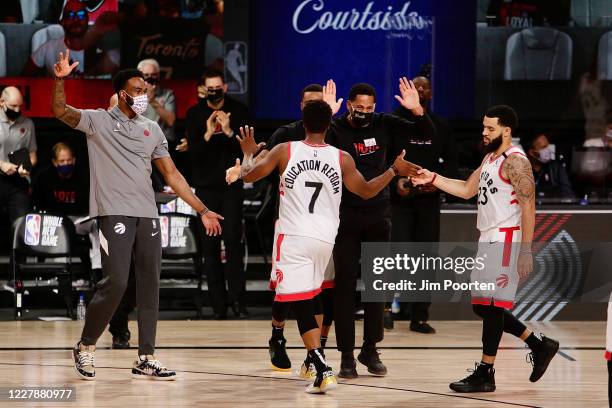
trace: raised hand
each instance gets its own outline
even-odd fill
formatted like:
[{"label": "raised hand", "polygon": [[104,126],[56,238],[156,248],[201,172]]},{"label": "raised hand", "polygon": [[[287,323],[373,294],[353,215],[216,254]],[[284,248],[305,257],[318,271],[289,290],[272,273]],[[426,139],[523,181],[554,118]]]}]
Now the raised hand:
[{"label": "raised hand", "polygon": [[432,182],[435,176],[435,173],[430,171],[426,169],[421,169],[417,170],[417,175],[411,177],[412,184],[416,186],[419,185],[423,185],[428,184]]},{"label": "raised hand", "polygon": [[70,50],[66,48],[66,53],[59,52],[59,58],[56,64],[54,64],[54,73],[56,77],[61,78],[67,77],[80,62],[76,61],[70,64],[69,54],[70,56]]},{"label": "raised hand", "polygon": [[222,216],[212,211],[208,211],[201,216],[201,220],[205,228],[207,236],[216,236],[221,234],[222,229],[219,221],[224,219]]},{"label": "raised hand", "polygon": [[213,111],[212,113],[206,121],[206,129],[204,137],[205,141],[207,141],[208,142],[214,133],[216,129],[216,122],[217,116],[219,111]]},{"label": "raised hand", "polygon": [[245,158],[251,156],[255,156],[260,149],[265,146],[264,142],[257,144],[254,137],[254,127],[244,126],[239,128],[240,136],[236,135],[236,139],[239,141],[241,149]]},{"label": "raised hand", "polygon": [[412,110],[420,107],[419,95],[417,90],[415,86],[412,81],[409,81],[406,77],[402,77],[399,81],[399,88],[401,96],[395,95],[395,99],[405,108],[409,110]]},{"label": "raised hand", "polygon": [[226,172],[226,181],[228,185],[229,185],[235,182],[240,178],[241,172],[241,168],[240,159],[236,159],[235,165],[232,167],[227,169]]},{"label": "raised hand", "polygon": [[403,151],[395,158],[394,164],[398,170],[400,175],[406,177],[412,177],[417,175],[417,171],[422,168],[415,164],[408,161],[404,160],[405,150],[401,150]]},{"label": "raised hand", "polygon": [[230,113],[226,113],[222,111],[218,111],[217,120],[217,121],[220,125],[223,133],[228,136],[232,134],[232,130],[230,126],[230,121],[231,111]]},{"label": "raised hand", "polygon": [[336,86],[335,82],[330,78],[323,87],[323,100],[329,105],[332,110],[332,115],[334,115],[340,110],[342,102],[343,102],[343,98],[336,100]]}]

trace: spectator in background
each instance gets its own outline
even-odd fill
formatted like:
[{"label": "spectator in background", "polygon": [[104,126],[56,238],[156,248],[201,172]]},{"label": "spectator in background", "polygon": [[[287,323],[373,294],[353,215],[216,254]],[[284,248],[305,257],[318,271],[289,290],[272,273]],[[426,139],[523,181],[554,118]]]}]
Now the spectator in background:
[{"label": "spectator in background", "polygon": [[89,254],[90,266],[93,276],[101,275],[101,259],[99,235],[96,221],[88,218],[89,202],[89,182],[85,175],[75,171],[76,160],[73,149],[67,144],[61,142],[54,145],[52,149],[52,164],[39,172],[32,182],[32,197],[35,210],[44,211],[68,217],[75,223],[76,233],[80,235],[88,235],[91,243]]},{"label": "spectator in background", "polygon": [[542,198],[550,198],[571,199],[575,198],[575,196],[564,165],[555,159],[552,147],[549,142],[548,136],[544,133],[537,133],[535,136],[526,138],[522,143],[524,149],[531,164],[533,172],[537,197]]},{"label": "spectator in background", "polygon": [[60,22],[64,31],[64,36],[50,39],[33,52],[22,73],[25,76],[54,75],[53,67],[60,52],[70,51],[70,62],[79,62],[72,75],[76,76],[103,76],[113,73],[119,65],[120,54],[118,49],[108,49],[101,53],[97,53],[97,48],[107,48],[100,44],[96,44],[86,41],[89,19],[86,4],[78,0],[67,0],[62,11]]},{"label": "spectator in background", "polygon": [[20,149],[27,149],[32,166],[36,165],[37,160],[35,130],[32,120],[22,115],[23,98],[17,87],[9,86],[2,90],[0,97],[0,207],[7,207],[9,218],[11,223],[20,216],[25,215],[30,208],[30,201],[28,195],[28,182],[29,170],[22,165],[13,164],[9,160],[9,154]]},{"label": "spectator in background", "polygon": [[[392,223],[391,237],[393,242],[438,242],[440,237],[440,190],[430,185],[416,187],[411,184],[407,178],[398,177],[394,185],[391,183]],[[450,126],[445,120],[430,110],[430,103],[432,99],[432,91],[431,84],[428,78],[424,76],[418,76],[412,80],[418,92],[420,104],[433,122],[434,130],[431,140],[431,144],[417,143],[413,141],[402,139],[403,145],[394,147],[396,151],[406,149],[406,160],[419,164],[426,168],[433,167],[439,173],[449,177],[456,177],[457,169],[457,160],[456,147]],[[411,317],[410,330],[426,334],[432,334],[436,331],[428,324],[430,302],[413,302],[403,305],[404,310]],[[409,110],[400,105],[393,113],[398,116],[413,122],[417,119]],[[385,320],[385,328],[391,328],[392,316],[387,312]]]},{"label": "spectator in background", "polygon": [[137,69],[143,73],[144,79],[147,85],[147,93],[149,100],[149,105],[142,115],[158,123],[170,145],[175,142],[174,126],[176,119],[176,102],[173,90],[160,87],[160,67],[158,62],[154,59],[146,59],[138,62]]},{"label": "spectator in background", "polygon": [[[242,211],[244,192],[242,182],[228,186],[225,181],[225,170],[234,166],[236,158],[242,157],[240,146],[235,137],[240,127],[249,124],[249,114],[246,106],[226,95],[227,88],[221,72],[208,68],[203,77],[203,83],[206,88],[207,97],[188,109],[186,116],[186,127],[192,172],[192,184],[195,188],[197,197],[205,198],[211,211],[220,211],[225,218],[222,222],[222,237],[204,236],[203,248],[210,296],[215,319],[225,319],[228,302],[237,317],[245,317],[248,313],[244,304],[245,279],[243,270]],[[220,256],[222,239],[225,246],[226,262],[223,266]],[[228,283],[228,292],[226,293],[226,278]]]},{"label": "spectator in background", "polygon": [[598,79],[598,57],[596,52],[589,68],[589,70],[581,76],[578,93],[584,114],[585,122],[585,134],[584,147],[603,147],[602,135],[605,131],[606,125],[606,113],[610,108],[609,102],[603,89],[603,85],[602,81]]}]

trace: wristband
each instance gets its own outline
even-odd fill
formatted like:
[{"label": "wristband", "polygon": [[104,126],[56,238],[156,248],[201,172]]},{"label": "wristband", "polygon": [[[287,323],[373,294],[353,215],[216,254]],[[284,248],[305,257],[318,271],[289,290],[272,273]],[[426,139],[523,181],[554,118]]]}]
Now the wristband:
[{"label": "wristband", "polygon": [[437,173],[434,173],[434,176],[431,182],[429,183],[432,184],[433,184],[437,177]]},{"label": "wristband", "polygon": [[210,211],[207,207],[206,209],[202,210],[203,211],[198,212],[198,214],[201,218],[203,216]]},{"label": "wristband", "polygon": [[532,254],[532,250],[530,249],[522,249],[518,252],[521,254]]},{"label": "wristband", "polygon": [[390,168],[394,173],[395,176],[398,176],[399,175],[399,171],[397,167],[396,168],[395,164],[392,164],[390,167]]}]

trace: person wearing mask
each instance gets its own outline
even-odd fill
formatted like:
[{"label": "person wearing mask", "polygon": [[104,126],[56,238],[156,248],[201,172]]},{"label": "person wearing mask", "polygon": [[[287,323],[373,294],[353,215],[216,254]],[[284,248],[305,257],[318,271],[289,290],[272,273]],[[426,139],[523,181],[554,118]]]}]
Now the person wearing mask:
[{"label": "person wearing mask", "polygon": [[[242,217],[244,193],[242,181],[228,186],[225,181],[225,171],[234,164],[234,160],[241,154],[240,146],[235,137],[239,127],[248,124],[249,113],[246,106],[226,95],[227,89],[222,73],[212,69],[207,69],[203,76],[202,82],[206,88],[206,99],[189,108],[186,114],[186,126],[192,174],[192,183],[196,190],[196,195],[207,203],[213,211],[218,211],[224,215],[222,237],[204,237],[203,250],[210,297],[215,319],[226,319],[228,303],[236,317],[243,318],[249,315],[244,303],[245,281],[243,258],[242,227]],[[221,239],[225,244],[226,264],[221,262]]]},{"label": "person wearing mask", "polygon": [[[401,96],[395,96],[402,106],[414,113],[416,120],[411,122],[393,115],[375,112],[376,104],[376,92],[370,84],[357,83],[351,88],[346,105],[348,112],[333,121],[326,138],[328,144],[350,153],[358,169],[368,181],[386,171],[388,158],[397,156],[398,151],[392,151],[393,147],[399,145],[394,139],[432,140],[434,130],[433,124],[420,104],[418,93],[413,83],[401,77],[399,89]],[[333,254],[335,270],[334,314],[337,346],[342,355],[339,378],[358,378],[354,356],[355,336],[355,299],[357,279],[360,270],[359,257],[362,242],[374,241],[387,242],[390,238],[390,213],[389,190],[385,188],[373,198],[365,200],[349,191],[343,191],[340,213],[340,223]],[[383,325],[384,303],[364,302],[364,340],[358,360],[367,367],[369,373],[379,376],[386,376],[387,370],[379,357],[376,344],[383,340],[384,332]]]},{"label": "person wearing mask", "polygon": [[[413,187],[407,178],[398,178],[390,190],[392,206],[392,242],[438,242],[440,237],[440,193],[438,189],[431,185]],[[424,76],[418,76],[412,80],[419,94],[419,102],[434,124],[435,130],[430,144],[414,143],[399,139],[401,145],[396,148],[406,149],[406,159],[451,177],[456,177],[457,167],[456,148],[450,127],[445,120],[431,111],[432,89],[429,79]],[[403,305],[410,317],[410,330],[426,334],[435,334],[435,329],[428,324],[430,302],[414,302]],[[395,115],[411,121],[415,120],[414,115],[401,105],[394,111]],[[392,328],[392,322],[393,316],[388,311],[385,320],[386,329]]]},{"label": "person wearing mask", "polygon": [[59,54],[69,48],[72,62],[79,62],[74,71],[71,75],[76,77],[89,76],[107,76],[115,71],[119,67],[120,55],[118,49],[114,48],[98,52],[104,46],[100,43],[92,44],[86,37],[89,29],[89,15],[86,3],[78,0],[66,0],[60,18],[60,23],[65,34],[58,38],[51,38],[34,51],[22,71],[22,76],[54,76],[53,68]]},{"label": "person wearing mask", "polygon": [[555,160],[554,151],[551,146],[548,137],[545,133],[538,133],[534,136],[526,138],[522,144],[524,149],[531,164],[536,188],[536,193],[539,198],[545,197],[547,198],[574,199],[575,195],[568,177],[566,169],[562,162]]},{"label": "person wearing mask", "polygon": [[0,207],[7,206],[10,223],[21,216],[25,215],[30,208],[30,200],[28,194],[29,185],[28,180],[30,169],[21,164],[10,163],[9,154],[22,149],[27,149],[30,162],[35,167],[37,160],[37,147],[34,124],[32,120],[22,115],[23,98],[20,91],[16,87],[8,86],[0,92]]}]

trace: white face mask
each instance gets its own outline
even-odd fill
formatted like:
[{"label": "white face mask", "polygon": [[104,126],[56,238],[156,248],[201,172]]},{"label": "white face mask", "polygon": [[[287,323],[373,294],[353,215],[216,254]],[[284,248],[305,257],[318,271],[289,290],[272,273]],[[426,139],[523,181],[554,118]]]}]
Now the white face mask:
[{"label": "white face mask", "polygon": [[548,146],[538,151],[539,159],[542,163],[546,163],[550,162],[553,158],[554,153],[553,152],[552,148]]},{"label": "white face mask", "polygon": [[126,93],[127,96],[132,99],[133,103],[130,107],[136,114],[141,114],[145,112],[148,106],[148,96],[145,94],[140,95],[135,97],[131,97],[130,95]]}]

